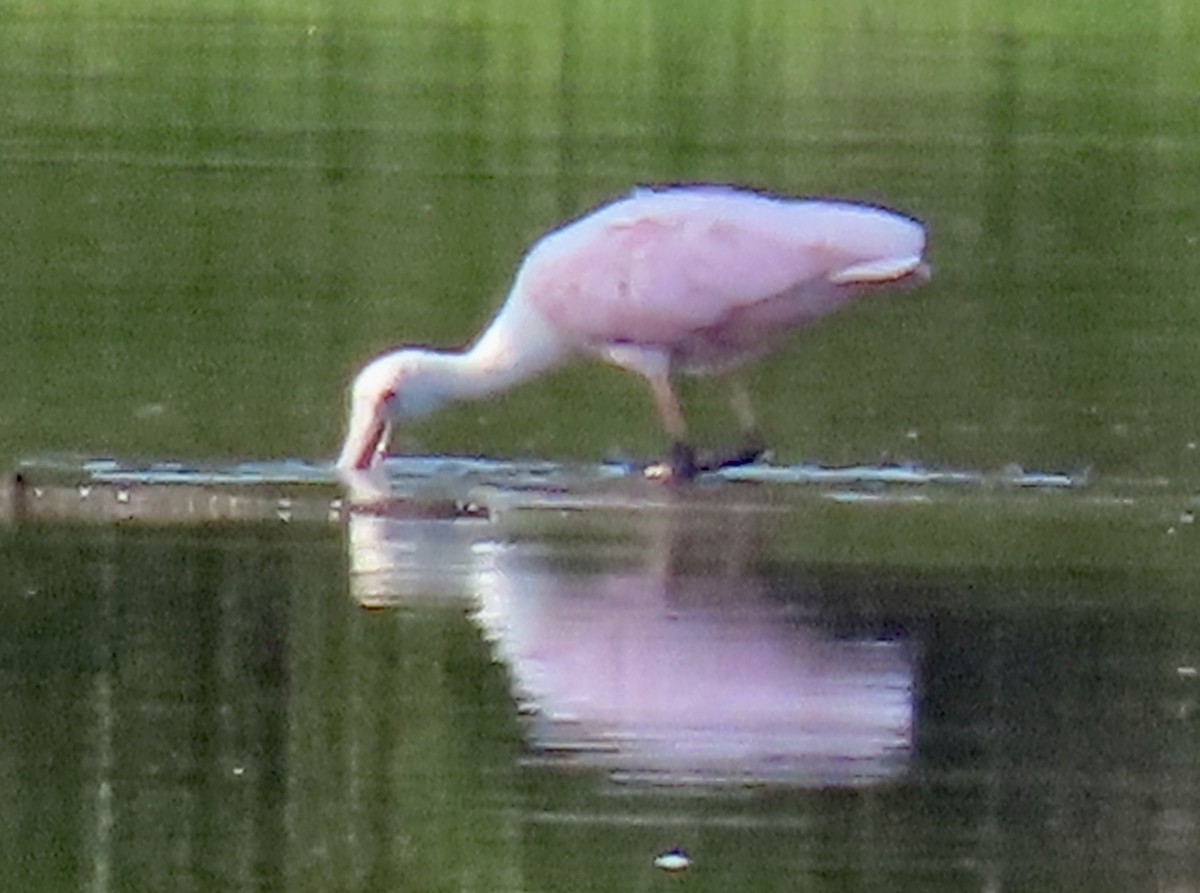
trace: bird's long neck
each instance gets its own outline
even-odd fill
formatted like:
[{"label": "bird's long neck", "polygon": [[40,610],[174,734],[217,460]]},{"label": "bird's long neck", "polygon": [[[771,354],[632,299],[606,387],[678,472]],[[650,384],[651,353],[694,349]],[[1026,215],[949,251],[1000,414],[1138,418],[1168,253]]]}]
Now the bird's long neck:
[{"label": "bird's long neck", "polygon": [[562,362],[570,352],[562,339],[537,312],[524,306],[518,294],[514,293],[474,343],[462,353],[455,356],[453,364],[456,368],[454,388],[457,398],[476,398],[505,390]]}]

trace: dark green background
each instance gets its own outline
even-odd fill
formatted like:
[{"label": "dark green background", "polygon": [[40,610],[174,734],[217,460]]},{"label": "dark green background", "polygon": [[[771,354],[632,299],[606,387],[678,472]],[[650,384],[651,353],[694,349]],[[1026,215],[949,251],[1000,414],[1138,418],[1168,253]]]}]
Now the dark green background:
[{"label": "dark green background", "polygon": [[[1200,786],[1195,488],[1200,475],[1196,348],[1200,334],[1200,7],[1184,2],[573,2],[0,2],[0,467],[52,453],[157,460],[328,459],[339,442],[344,384],[366,356],[398,342],[464,343],[501,299],[523,251],[544,230],[640,183],[712,180],[891,204],[929,223],[935,281],[918,293],[846,312],[754,371],[766,431],[780,461],[862,462],[901,459],[994,472],[1007,466],[1094,471],[1086,486],[1065,492],[1005,487],[1003,472],[978,485],[858,490],[846,505],[821,486],[611,490],[622,511],[537,512],[450,560],[436,598],[365,612],[349,596],[353,548],[333,524],[213,524],[174,528],[11,524],[0,533],[0,879],[19,890],[530,890],[1194,890]],[[467,614],[493,550],[525,554],[547,586],[678,588],[718,582],[768,593],[832,635],[865,630],[904,640],[914,656],[914,746],[903,778],[862,789],[648,790],[530,762],[505,672]],[[593,458],[612,452],[654,456],[664,446],[643,384],[620,372],[576,366],[490,402],[459,407],[413,429],[416,447],[439,452]],[[689,877],[668,879],[652,868],[653,855],[682,842],[697,859]],[[723,438],[724,407],[690,386],[699,434]],[[665,548],[643,528],[673,517],[695,541]],[[414,543],[454,541],[460,528],[413,520]]]},{"label": "dark green background", "polygon": [[[0,877],[23,891],[530,891],[784,891],[1138,890],[1195,886],[1200,802],[1200,631],[1190,531],[1172,534],[1140,508],[1117,511],[1122,526],[1047,514],[1039,524],[1014,502],[989,512],[940,513],[932,506],[763,505],[740,501],[733,531],[727,493],[677,509],[532,514],[480,549],[443,550],[449,565],[436,588],[367,612],[348,596],[344,545],[321,527],[227,525],[189,528],[21,526],[0,539]],[[560,587],[581,600],[605,592],[675,602],[686,615],[715,596],[717,585],[788,608],[804,631],[796,642],[874,636],[900,641],[912,656],[913,745],[896,777],[873,784],[697,787],[626,784],[530,753],[503,666],[468,615],[471,597],[503,568],[522,568],[508,583],[516,600]],[[439,521],[397,524],[395,576],[422,562],[403,546],[403,529],[428,548]],[[652,866],[655,854],[682,843],[697,863],[688,877],[668,878]],[[599,630],[616,651],[637,645]],[[1020,541],[1039,531],[1041,546]]]},{"label": "dark green background", "polygon": [[[540,232],[640,183],[710,180],[742,183],[786,194],[836,195],[891,204],[928,222],[937,277],[924,291],[833,319],[754,372],[759,404],[778,460],[859,461],[899,458],[969,467],[1021,464],[1190,480],[1200,471],[1194,415],[1200,279],[1199,11],[1182,3],[688,3],[172,3],[128,2],[0,4],[0,382],[0,462],[52,453],[172,459],[330,458],[339,440],[344,385],[361,360],[395,343],[463,344],[502,298],[522,252]],[[614,451],[654,456],[663,444],[644,385],[623,373],[577,366],[491,402],[459,408],[413,430],[415,448],[463,453],[592,458]],[[701,388],[693,408],[699,436],[719,440],[729,419]]]}]

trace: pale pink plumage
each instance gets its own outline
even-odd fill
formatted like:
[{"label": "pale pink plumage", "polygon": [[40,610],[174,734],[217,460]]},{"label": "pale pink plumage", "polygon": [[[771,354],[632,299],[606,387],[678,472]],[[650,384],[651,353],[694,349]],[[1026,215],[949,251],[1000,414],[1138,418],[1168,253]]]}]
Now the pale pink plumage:
[{"label": "pale pink plumage", "polygon": [[[924,228],[917,221],[882,209],[851,203],[785,200],[725,187],[706,186],[637,191],[545,236],[528,252],[505,304],[471,348],[461,354],[407,349],[379,356],[360,372],[352,388],[349,427],[338,465],[344,468],[368,468],[385,449],[390,420],[424,413],[449,400],[481,396],[513,385],[575,355],[591,354],[643,375],[651,385],[664,425],[678,444],[687,432],[668,378],[672,372],[720,372],[769,350],[782,335],[833,311],[865,292],[926,279]],[[743,428],[754,425],[744,398],[737,404]]]}]

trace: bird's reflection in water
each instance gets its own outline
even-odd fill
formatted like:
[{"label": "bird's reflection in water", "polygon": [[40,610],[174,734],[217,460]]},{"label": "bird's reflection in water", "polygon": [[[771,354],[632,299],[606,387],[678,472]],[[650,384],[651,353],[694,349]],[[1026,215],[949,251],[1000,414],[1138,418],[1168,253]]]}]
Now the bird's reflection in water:
[{"label": "bird's reflection in water", "polygon": [[797,785],[856,785],[892,778],[905,770],[913,737],[913,661],[903,639],[833,631],[813,615],[811,582],[772,575],[770,585],[750,568],[758,536],[769,526],[751,514],[714,524],[713,515],[662,509],[638,514],[628,548],[598,548],[583,538],[509,538],[487,520],[419,520],[355,514],[349,522],[352,586],[359,603],[377,608],[418,598],[469,598],[475,619],[508,669],[536,758],[607,769],[618,779],[678,783],[781,783]]}]

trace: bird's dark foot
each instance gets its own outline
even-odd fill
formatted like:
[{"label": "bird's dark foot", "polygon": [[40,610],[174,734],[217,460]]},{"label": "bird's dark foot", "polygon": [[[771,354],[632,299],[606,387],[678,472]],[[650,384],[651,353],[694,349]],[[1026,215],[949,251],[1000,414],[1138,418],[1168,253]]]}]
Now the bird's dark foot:
[{"label": "bird's dark foot", "polygon": [[671,482],[684,482],[692,480],[702,469],[697,464],[694,452],[687,444],[680,442],[674,442],[671,447],[669,458],[664,461],[650,464],[644,468],[643,473],[647,479]]},{"label": "bird's dark foot", "polygon": [[674,481],[690,481],[701,473],[716,471],[723,468],[740,466],[750,464],[758,460],[765,451],[765,446],[759,436],[755,435],[748,439],[745,445],[734,452],[705,454],[699,459],[690,446],[681,442],[672,443],[669,461],[648,467],[645,474],[650,478]]},{"label": "bird's dark foot", "polygon": [[696,457],[693,450],[687,444],[676,442],[672,444],[669,462],[670,476],[672,480],[685,481],[690,481],[703,469],[697,464]]},{"label": "bird's dark foot", "polygon": [[716,471],[724,468],[741,466],[751,464],[758,460],[765,451],[765,444],[758,432],[751,432],[742,446],[736,450],[724,452],[715,452],[703,455],[695,464],[696,470],[701,472]]},{"label": "bird's dark foot", "polygon": [[745,442],[740,449],[719,458],[714,468],[734,467],[752,464],[760,459],[766,451],[765,441],[758,432],[749,432]]}]

